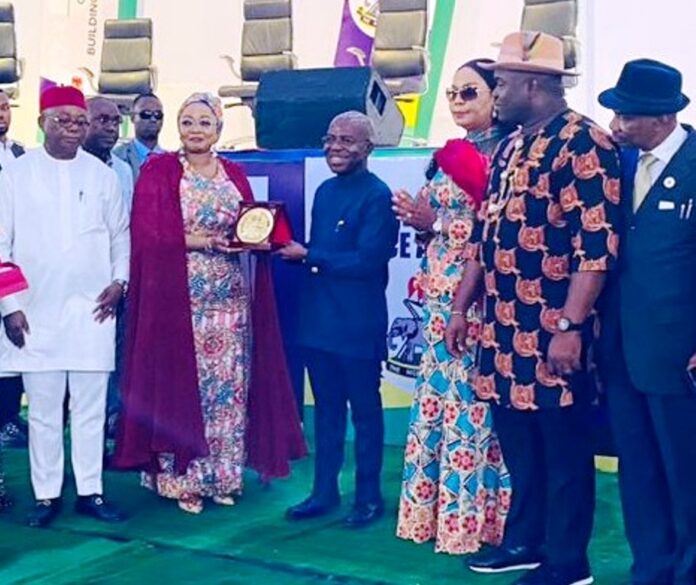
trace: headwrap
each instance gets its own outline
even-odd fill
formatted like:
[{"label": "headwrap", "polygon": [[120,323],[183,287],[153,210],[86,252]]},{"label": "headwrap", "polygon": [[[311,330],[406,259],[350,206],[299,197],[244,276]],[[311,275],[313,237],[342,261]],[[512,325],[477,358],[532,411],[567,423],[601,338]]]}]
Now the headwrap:
[{"label": "headwrap", "polygon": [[491,91],[495,88],[496,82],[493,70],[488,70],[481,67],[481,64],[491,64],[495,62],[492,59],[482,58],[480,59],[474,59],[465,63],[458,68],[458,71],[464,68],[472,69],[474,71],[481,77]]},{"label": "headwrap", "polygon": [[224,114],[223,113],[222,101],[216,96],[208,92],[197,92],[189,96],[182,104],[177,115],[177,119],[180,118],[185,108],[192,104],[201,103],[210,108],[216,118],[218,127],[218,132],[222,127]]},{"label": "headwrap", "polygon": [[78,89],[72,86],[54,86],[44,91],[40,97],[40,112],[53,108],[63,106],[75,106],[85,110],[87,109],[85,98],[83,93]]},{"label": "headwrap", "polygon": [[[151,155],[143,167],[136,185],[131,223],[131,259],[124,373],[121,388],[123,405],[112,464],[116,469],[140,469],[155,473],[161,472],[160,453],[173,454],[176,474],[183,474],[193,459],[209,456],[210,448],[205,433],[196,361],[182,212],[179,197],[183,168],[177,153]],[[288,371],[275,302],[270,255],[262,253],[257,256],[251,312],[252,338],[246,433],[247,465],[257,470],[264,481],[290,474],[289,461],[307,454]],[[219,164],[245,201],[254,201],[251,188],[243,170],[230,160],[220,156]]]}]

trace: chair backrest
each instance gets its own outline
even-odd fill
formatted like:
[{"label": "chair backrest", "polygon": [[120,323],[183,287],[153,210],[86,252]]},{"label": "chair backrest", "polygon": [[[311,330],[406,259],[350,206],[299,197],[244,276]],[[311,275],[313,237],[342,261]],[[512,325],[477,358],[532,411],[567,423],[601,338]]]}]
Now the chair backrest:
[{"label": "chair backrest", "polygon": [[577,0],[524,0],[524,6],[522,15],[521,30],[542,32],[559,37],[564,44],[565,69],[573,69],[577,66],[579,54],[577,38],[578,10]]},{"label": "chair backrest", "polygon": [[101,58],[101,70],[99,78],[99,93],[106,94],[138,94],[152,92],[151,66],[152,62],[152,21],[148,19],[116,20],[111,19],[104,22],[104,37]]},{"label": "chair backrest", "polygon": [[13,84],[18,82],[19,78],[19,70],[16,49],[15,22],[13,4],[2,2],[0,5],[0,84]]},{"label": "chair backrest", "polygon": [[425,75],[427,67],[426,45],[428,21],[427,0],[380,0],[380,12],[377,19],[371,65],[386,80],[421,76]]},{"label": "chair backrest", "polygon": [[257,82],[263,73],[270,71],[289,70],[294,69],[292,17],[292,0],[244,0],[244,21],[242,35],[241,63],[240,65],[242,81]]}]

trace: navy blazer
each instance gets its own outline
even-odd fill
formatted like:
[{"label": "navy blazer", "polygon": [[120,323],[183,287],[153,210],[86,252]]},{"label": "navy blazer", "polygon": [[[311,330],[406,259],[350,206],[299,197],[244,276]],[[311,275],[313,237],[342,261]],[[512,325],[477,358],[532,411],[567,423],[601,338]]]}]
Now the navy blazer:
[{"label": "navy blazer", "polygon": [[623,350],[626,365],[633,384],[642,392],[660,394],[681,394],[693,391],[686,374],[687,363],[696,350],[696,132],[687,126],[687,139],[658,178],[635,214],[632,209],[632,195],[638,156],[637,149],[627,149],[622,152],[623,173],[621,242],[617,269],[609,280],[601,308],[603,321],[600,365],[611,369],[617,351]]},{"label": "navy blazer", "polygon": [[348,175],[339,175],[324,182],[317,190],[313,206],[308,256],[305,260],[299,332],[299,346],[361,359],[382,359],[386,358],[387,306],[385,290],[388,282],[388,262],[395,252],[399,226],[391,207],[391,189],[372,172],[362,170]]}]

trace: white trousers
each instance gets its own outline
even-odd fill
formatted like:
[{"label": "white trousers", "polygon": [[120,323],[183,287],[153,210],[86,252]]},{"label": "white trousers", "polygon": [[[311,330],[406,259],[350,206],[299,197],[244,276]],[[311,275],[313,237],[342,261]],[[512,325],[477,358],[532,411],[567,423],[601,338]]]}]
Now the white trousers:
[{"label": "white trousers", "polygon": [[66,391],[69,387],[69,394],[72,464],[78,495],[102,494],[103,445],[107,388],[109,372],[88,372],[58,371],[24,373],[22,377],[28,401],[29,445],[31,480],[36,500],[57,498],[61,495],[64,473],[64,435],[63,406]]}]

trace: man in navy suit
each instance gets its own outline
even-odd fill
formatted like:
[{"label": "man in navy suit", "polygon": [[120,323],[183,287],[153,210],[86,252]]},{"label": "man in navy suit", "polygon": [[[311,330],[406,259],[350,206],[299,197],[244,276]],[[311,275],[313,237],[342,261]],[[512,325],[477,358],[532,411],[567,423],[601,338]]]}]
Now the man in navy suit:
[{"label": "man in navy suit", "polygon": [[315,400],[315,438],[316,450],[314,488],[309,498],[287,510],[288,519],[299,520],[321,516],[338,506],[340,500],[338,478],[343,461],[348,403],[355,431],[356,491],[353,511],[344,519],[348,527],[360,527],[371,523],[384,513],[380,484],[384,430],[380,391],[381,363],[386,356],[387,306],[385,292],[388,280],[388,263],[394,252],[399,225],[391,209],[391,192],[387,185],[367,169],[367,158],[373,149],[374,131],[368,117],[358,112],[348,112],[335,117],[323,142],[328,167],[337,175],[319,186],[314,200],[309,243],[306,247],[294,242],[279,251],[283,259],[303,262],[305,269],[301,306],[299,344],[305,351],[305,360]]},{"label": "man in navy suit", "polygon": [[604,309],[601,362],[620,465],[620,486],[627,536],[633,553],[632,582],[636,585],[693,585],[696,581],[696,442],[693,429],[696,422],[696,388],[688,373],[696,364],[696,131],[678,123],[676,114],[690,102],[681,91],[681,74],[676,69],[656,61],[643,59],[626,63],[616,86],[599,95],[599,103],[615,112],[611,127],[615,139],[624,147],[623,213],[619,266],[606,293]]}]

